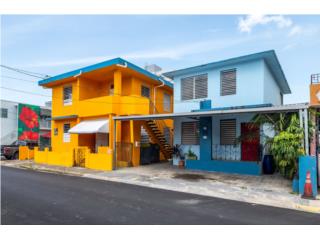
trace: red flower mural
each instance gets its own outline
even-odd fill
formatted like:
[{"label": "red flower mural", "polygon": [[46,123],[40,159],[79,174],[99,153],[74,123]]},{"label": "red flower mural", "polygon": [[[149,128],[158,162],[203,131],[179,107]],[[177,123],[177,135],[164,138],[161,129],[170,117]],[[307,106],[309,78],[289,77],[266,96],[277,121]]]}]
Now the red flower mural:
[{"label": "red flower mural", "polygon": [[27,127],[31,129],[39,126],[38,117],[37,113],[30,108],[29,108],[25,106],[21,109],[21,112],[19,116],[19,118]]},{"label": "red flower mural", "polygon": [[36,132],[29,131],[25,131],[20,135],[19,140],[33,140],[37,141],[39,136],[40,135]]}]

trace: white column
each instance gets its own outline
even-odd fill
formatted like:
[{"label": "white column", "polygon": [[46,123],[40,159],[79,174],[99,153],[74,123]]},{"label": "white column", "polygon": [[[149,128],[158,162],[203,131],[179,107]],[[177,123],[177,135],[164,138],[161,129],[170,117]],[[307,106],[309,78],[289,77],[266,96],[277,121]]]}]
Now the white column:
[{"label": "white column", "polygon": [[[303,111],[301,108],[299,111],[299,118],[300,128],[303,128]],[[304,139],[302,139],[301,142],[301,147],[304,148],[305,147],[304,143]]]},{"label": "white column", "polygon": [[116,135],[117,121],[113,119],[114,123],[113,130],[113,170],[116,170],[117,168],[117,163],[116,158],[117,160],[116,151],[117,153],[116,144]]},{"label": "white column", "polygon": [[309,155],[309,139],[308,124],[308,110],[306,109],[304,109],[304,125],[305,141],[305,151],[306,155]]}]

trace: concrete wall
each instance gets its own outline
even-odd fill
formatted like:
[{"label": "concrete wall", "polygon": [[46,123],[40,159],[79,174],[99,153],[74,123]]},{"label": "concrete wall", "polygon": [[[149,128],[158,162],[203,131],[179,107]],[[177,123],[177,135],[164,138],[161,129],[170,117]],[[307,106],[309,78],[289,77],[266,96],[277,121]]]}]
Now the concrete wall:
[{"label": "concrete wall", "polygon": [[2,118],[0,119],[1,123],[1,144],[11,144],[15,141],[17,140],[18,127],[17,112],[17,107],[18,103],[10,101],[2,100],[1,101],[1,108],[9,109],[8,110],[8,118]]},{"label": "concrete wall", "polygon": [[267,66],[265,62],[264,63],[264,102],[266,103],[270,103],[274,105],[281,105],[282,103],[282,98],[280,93],[280,89],[268,66]]}]

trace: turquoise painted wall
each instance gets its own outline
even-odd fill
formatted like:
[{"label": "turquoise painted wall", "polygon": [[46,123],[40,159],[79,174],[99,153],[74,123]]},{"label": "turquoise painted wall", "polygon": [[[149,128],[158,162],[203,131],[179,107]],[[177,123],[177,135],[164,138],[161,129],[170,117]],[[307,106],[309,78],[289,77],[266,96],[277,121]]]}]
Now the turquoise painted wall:
[{"label": "turquoise painted wall", "polygon": [[275,79],[269,69],[265,62],[264,64],[264,93],[263,91],[264,97],[264,102],[266,103],[270,103],[274,105],[281,105],[282,103],[281,95],[280,93],[280,89]]},{"label": "turquoise painted wall", "polygon": [[[188,112],[192,110],[199,109],[199,102],[204,99],[200,99],[187,101],[181,101],[181,78],[208,73],[208,97],[205,99],[211,99],[212,103],[212,108],[219,107],[225,107],[271,103],[278,106],[281,103],[280,92],[279,88],[276,83],[264,60],[258,60],[256,61],[246,62],[234,65],[229,65],[219,68],[206,71],[195,72],[191,74],[178,76],[174,77],[174,112]],[[220,71],[231,69],[236,67],[237,71],[237,94],[228,96],[220,96]]]}]

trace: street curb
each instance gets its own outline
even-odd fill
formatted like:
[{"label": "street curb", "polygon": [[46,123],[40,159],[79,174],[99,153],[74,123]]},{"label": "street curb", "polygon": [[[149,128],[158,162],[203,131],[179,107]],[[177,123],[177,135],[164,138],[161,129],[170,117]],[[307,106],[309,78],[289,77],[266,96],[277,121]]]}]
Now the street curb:
[{"label": "street curb", "polygon": [[83,174],[79,173],[70,172],[66,171],[56,170],[49,168],[44,167],[46,166],[36,167],[24,165],[14,165],[8,164],[10,165],[2,164],[1,165],[1,166],[14,168],[21,169],[33,170],[34,171],[50,173],[61,175],[67,175],[72,176],[83,177]]},{"label": "street curb", "polygon": [[263,205],[272,207],[283,208],[300,211],[308,212],[318,214],[320,214],[320,207],[317,207],[300,204],[294,203],[294,202],[290,205],[280,204],[276,204],[272,202],[263,202],[248,200],[245,199],[241,200],[231,197],[227,198],[223,196],[219,195],[213,195],[202,193],[190,191],[186,191],[176,188],[172,187],[168,188],[165,188],[156,184],[148,185],[143,184],[138,182],[134,182],[122,181],[115,179],[106,178],[106,177],[97,176],[90,174],[84,174],[83,177],[92,179],[122,183],[151,188],[160,189],[185,193],[193,194],[201,196],[214,197],[229,200],[244,202],[255,205]]},{"label": "street curb", "polygon": [[296,208],[300,210],[309,212],[314,213],[320,214],[320,207],[316,207],[312,206],[302,205],[298,204],[297,206],[296,204]]}]

